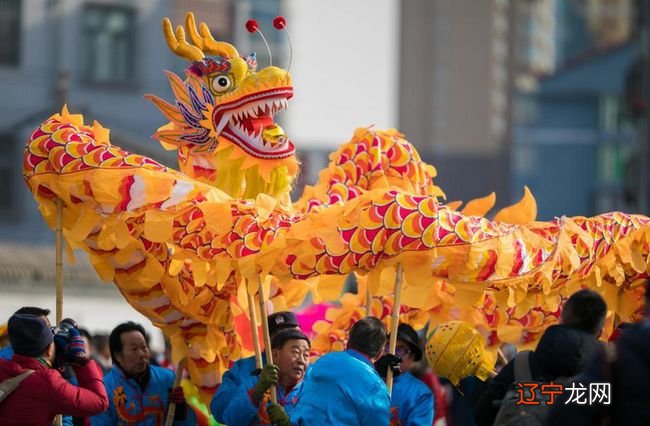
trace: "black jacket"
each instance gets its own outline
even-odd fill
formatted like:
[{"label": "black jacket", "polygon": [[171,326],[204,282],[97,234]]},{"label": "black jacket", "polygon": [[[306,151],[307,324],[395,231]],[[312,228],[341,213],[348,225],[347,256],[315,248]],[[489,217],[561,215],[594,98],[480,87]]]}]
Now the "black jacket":
[{"label": "black jacket", "polygon": [[[548,328],[540,340],[535,351],[530,354],[529,362],[532,376],[534,381],[549,382],[559,377],[572,377],[584,370],[590,360],[596,353],[601,345],[595,336],[563,325],[555,325]],[[499,409],[498,402],[502,399],[514,383],[514,364],[511,360],[499,373],[495,378],[489,380],[486,390],[479,400],[476,406],[476,418],[478,426],[492,426]]]},{"label": "black jacket", "polygon": [[549,425],[569,424],[573,426],[601,425],[605,419],[611,425],[650,426],[650,392],[648,388],[650,381],[650,318],[644,322],[624,330],[615,345],[615,356],[613,361],[608,362],[604,350],[599,351],[583,374],[576,378],[576,382],[581,382],[586,388],[591,383],[611,383],[611,405],[607,406],[602,404],[582,405],[571,403],[565,405],[566,393],[554,406],[547,421]]}]

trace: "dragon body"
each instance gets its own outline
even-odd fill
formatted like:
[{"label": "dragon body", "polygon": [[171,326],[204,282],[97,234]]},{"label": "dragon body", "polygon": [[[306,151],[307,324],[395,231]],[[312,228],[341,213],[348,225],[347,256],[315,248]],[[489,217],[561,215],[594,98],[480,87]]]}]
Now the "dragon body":
[{"label": "dragon body", "polygon": [[[308,187],[294,204],[288,195],[298,168],[294,145],[274,120],[293,94],[289,72],[272,66],[257,72],[254,56],[240,57],[233,45],[213,40],[204,23],[198,30],[190,13],[184,25],[193,44],[186,41],[183,26],[173,31],[168,20],[162,25],[170,50],[192,61],[184,80],[168,72],[176,102],[149,97],[169,121],[153,135],[167,148],[178,150],[179,172],[109,144],[109,132],[99,124],[85,125],[82,117],[64,110],[45,121],[32,133],[24,155],[24,177],[50,227],[54,227],[57,199],[63,202],[63,232],[70,249],[84,249],[101,278],[115,283],[128,302],[171,337],[175,358],[187,357],[192,380],[208,398],[231,361],[247,353],[234,323],[246,313],[245,291],[255,289],[261,276],[274,310],[299,307],[308,292],[317,300],[339,300],[346,274],[359,273],[375,297],[372,313],[384,318],[389,311],[394,266],[401,262],[405,275],[402,319],[421,327],[426,321],[461,317],[486,329],[492,343],[518,339],[533,343],[544,327],[556,321],[561,303],[575,289],[586,286],[599,289],[605,294],[613,314],[630,319],[640,307],[639,282],[647,277],[650,223],[648,217],[619,213],[536,222],[515,206],[488,220],[484,203],[470,203],[461,211],[442,203],[443,192],[434,184],[435,168],[422,162],[416,150],[395,130],[359,129],[333,156],[314,187]],[[341,331],[361,314],[362,296],[345,294],[342,305],[317,326],[316,352],[340,348]]]}]

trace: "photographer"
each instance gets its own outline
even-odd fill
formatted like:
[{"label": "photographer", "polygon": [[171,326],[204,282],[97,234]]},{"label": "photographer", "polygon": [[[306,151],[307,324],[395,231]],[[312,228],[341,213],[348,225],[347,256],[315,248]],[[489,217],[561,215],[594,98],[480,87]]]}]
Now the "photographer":
[{"label": "photographer", "polygon": [[76,328],[69,326],[56,337],[62,343],[59,357],[66,365],[71,365],[79,381],[78,387],[67,382],[56,369],[52,367],[55,360],[55,337],[47,322],[41,317],[28,314],[15,314],[9,319],[8,326],[9,338],[14,354],[11,360],[0,360],[0,382],[17,377],[29,372],[11,393],[0,402],[0,416],[3,425],[39,425],[48,426],[52,424],[57,414],[67,414],[77,416],[88,416],[100,413],[107,409],[108,401],[101,378],[96,369],[87,364],[84,345]]},{"label": "photographer", "polygon": [[[19,314],[25,314],[34,315],[43,319],[49,327],[51,325],[48,317],[51,310],[38,307],[28,306],[24,306],[14,312],[14,315]],[[5,359],[10,360],[14,353],[12,346],[9,341],[9,344],[0,350],[0,359]]]}]

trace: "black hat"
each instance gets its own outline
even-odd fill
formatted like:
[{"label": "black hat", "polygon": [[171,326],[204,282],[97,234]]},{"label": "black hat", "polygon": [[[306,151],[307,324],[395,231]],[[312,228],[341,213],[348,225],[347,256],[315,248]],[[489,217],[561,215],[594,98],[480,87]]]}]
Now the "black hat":
[{"label": "black hat", "polygon": [[422,357],[423,353],[419,343],[419,338],[417,332],[409,325],[404,323],[400,323],[398,329],[397,338],[409,344],[410,349],[415,361],[419,361]]},{"label": "black hat", "polygon": [[293,312],[285,311],[280,311],[272,314],[268,316],[268,322],[269,334],[272,336],[281,330],[288,328],[300,327],[297,318]]},{"label": "black hat", "polygon": [[15,314],[8,320],[8,329],[9,339],[14,352],[18,354],[33,357],[39,357],[53,341],[53,334],[50,328],[44,319],[35,315],[25,314]]}]

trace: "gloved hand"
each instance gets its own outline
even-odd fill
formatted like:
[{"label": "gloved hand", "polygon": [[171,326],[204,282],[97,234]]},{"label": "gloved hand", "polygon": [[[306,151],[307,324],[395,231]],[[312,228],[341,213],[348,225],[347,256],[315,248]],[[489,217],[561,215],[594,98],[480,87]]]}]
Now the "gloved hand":
[{"label": "gloved hand", "polygon": [[185,420],[187,415],[187,408],[186,401],[183,388],[179,386],[169,390],[169,397],[168,399],[170,404],[172,403],[176,404],[174,420],[179,421]]},{"label": "gloved hand", "polygon": [[179,404],[183,404],[186,402],[183,387],[182,389],[181,385],[170,390],[169,395],[169,402],[172,403]]},{"label": "gloved hand", "polygon": [[[68,340],[67,336],[63,336],[59,334],[54,334],[53,340],[55,344],[55,350],[57,354],[65,354],[66,347],[68,346]],[[52,329],[55,330],[54,326]]]},{"label": "gloved hand", "polygon": [[277,426],[291,426],[290,419],[282,406],[276,403],[269,403],[267,407],[267,412],[268,412],[271,423]]},{"label": "gloved hand", "polygon": [[56,354],[60,354],[62,363],[70,343],[70,334],[69,330],[73,327],[68,327],[64,329],[61,325],[57,327],[53,327],[51,328],[54,335],[53,339],[55,346]]},{"label": "gloved hand", "polygon": [[267,364],[261,371],[260,377],[258,382],[253,388],[252,396],[254,400],[258,402],[262,401],[264,395],[267,390],[272,386],[278,384],[279,378],[279,369],[276,365],[272,364]]},{"label": "gloved hand", "polygon": [[82,338],[77,328],[69,328],[70,338],[69,343],[65,350],[65,354],[66,362],[71,365],[76,366],[83,366],[87,364],[88,360],[86,353],[86,349],[85,342]]},{"label": "gloved hand", "polygon": [[376,370],[382,378],[386,377],[388,369],[389,367],[393,372],[393,377],[397,377],[402,372],[399,365],[402,361],[402,358],[400,356],[391,354],[385,354],[377,360],[374,364]]}]

